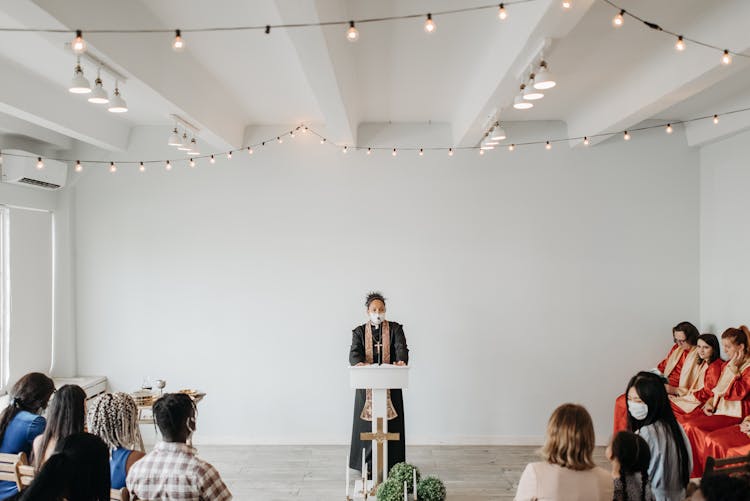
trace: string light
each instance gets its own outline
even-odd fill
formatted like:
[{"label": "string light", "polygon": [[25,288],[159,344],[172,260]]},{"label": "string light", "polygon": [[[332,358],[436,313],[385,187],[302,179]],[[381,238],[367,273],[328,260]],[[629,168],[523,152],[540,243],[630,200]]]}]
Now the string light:
[{"label": "string light", "polygon": [[718,115],[714,115],[713,118],[713,122],[714,124],[718,124],[719,123],[719,119]]},{"label": "string light", "polygon": [[628,131],[624,131],[623,135],[623,139],[626,141],[629,141],[631,138],[630,133],[629,135]]},{"label": "string light", "polygon": [[393,157],[397,156],[397,152],[396,148],[393,148],[392,153],[392,155]]},{"label": "string light", "polygon": [[44,163],[41,157],[38,157],[36,165],[36,168],[40,170],[44,168]]},{"label": "string light", "polygon": [[434,32],[436,28],[436,24],[435,23],[432,19],[432,14],[428,12],[427,17],[424,26],[424,28],[425,32],[429,33],[433,33]]},{"label": "string light", "polygon": [[479,151],[479,155],[482,156],[485,154],[485,150],[482,148],[480,148]]},{"label": "string light", "polygon": [[686,45],[683,39],[683,36],[678,36],[678,40],[675,44],[675,48],[676,50],[681,52],[685,50],[686,49]]},{"label": "string light", "polygon": [[111,173],[115,173],[117,170],[117,168],[114,162],[110,162],[109,172]]},{"label": "string light", "polygon": [[249,155],[253,155],[254,152],[252,147],[247,147],[247,151]]},{"label": "string light", "polygon": [[196,166],[195,162],[193,158],[190,158],[189,161],[189,166],[192,168]]},{"label": "string light", "polygon": [[356,27],[354,21],[350,21],[349,23],[349,27],[346,32],[346,36],[347,40],[351,42],[355,42],[357,41],[359,37],[359,33]]},{"label": "string light", "polygon": [[730,65],[732,62],[732,58],[728,50],[724,49],[723,54],[721,59],[721,63],[724,65]]},{"label": "string light", "polygon": [[170,161],[171,160],[167,160],[165,165],[165,169],[168,171],[171,171],[172,169],[172,165]]},{"label": "string light", "polygon": [[671,134],[673,133],[673,129],[671,125],[672,124],[668,124],[665,130],[667,134]]},{"label": "string light", "polygon": [[172,47],[175,52],[181,52],[184,48],[185,45],[183,40],[181,36],[181,30],[176,28],[175,32],[175,36],[174,40],[172,44]]},{"label": "string light", "polygon": [[448,156],[451,156],[452,157],[454,153],[453,148],[449,148],[448,151]]},{"label": "string light", "polygon": [[281,136],[277,136],[277,141],[279,144],[283,143],[283,140]]},{"label": "string light", "polygon": [[82,30],[76,30],[75,37],[71,43],[71,47],[74,53],[81,54],[86,51],[87,47],[82,35]]},{"label": "string light", "polygon": [[502,21],[506,20],[508,16],[507,12],[503,3],[500,3],[498,11],[498,18]]},{"label": "string light", "polygon": [[552,146],[550,142],[551,141],[546,141],[545,148],[547,150],[551,150]]},{"label": "string light", "polygon": [[583,142],[584,145],[587,146],[590,144],[589,138],[585,136]]},{"label": "string light", "polygon": [[140,162],[139,169],[140,172],[145,172],[146,169],[144,163],[142,162]]},{"label": "string light", "polygon": [[371,155],[372,151],[370,147],[368,147],[366,154],[369,155]]},{"label": "string light", "polygon": [[342,149],[342,153],[345,154],[348,152],[348,146],[344,145]]},{"label": "string light", "polygon": [[627,12],[624,10],[620,10],[620,12],[614,17],[612,21],[612,25],[616,28],[617,28],[621,27],[624,23],[624,14]]},{"label": "string light", "polygon": [[227,159],[230,160],[232,159],[232,151],[228,151],[227,154]]},{"label": "string light", "polygon": [[209,162],[212,164],[215,164],[216,161],[214,155],[213,154],[211,155],[210,156]]},{"label": "string light", "polygon": [[292,131],[289,132],[289,134],[291,138],[295,138],[295,134],[293,129]]},{"label": "string light", "polygon": [[563,0],[562,3],[562,7],[565,9],[571,9],[572,7],[572,1],[568,0]]},{"label": "string light", "polygon": [[83,169],[81,162],[78,159],[76,162],[75,168],[75,172],[81,172]]},{"label": "string light", "polygon": [[508,147],[508,151],[511,152],[513,152],[515,149],[515,144],[510,144]]},{"label": "string light", "polygon": [[305,132],[305,135],[308,131],[309,130],[307,126],[305,125],[302,130],[304,134]]}]

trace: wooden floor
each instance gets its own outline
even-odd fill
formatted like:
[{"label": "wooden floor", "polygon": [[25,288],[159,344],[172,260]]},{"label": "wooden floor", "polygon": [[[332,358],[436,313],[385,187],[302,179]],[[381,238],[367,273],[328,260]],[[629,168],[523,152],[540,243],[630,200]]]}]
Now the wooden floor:
[{"label": "wooden floor", "polygon": [[[330,501],[343,500],[344,496],[346,454],[348,447],[340,446],[201,446],[198,454],[216,466],[237,500],[273,501],[278,500],[309,500]],[[418,466],[423,475],[438,475],[445,483],[450,501],[512,500],[520,475],[527,462],[538,461],[537,447],[519,446],[412,446],[407,449],[408,461]],[[609,471],[610,467],[604,456],[603,448],[597,448],[595,455],[596,462]]]}]

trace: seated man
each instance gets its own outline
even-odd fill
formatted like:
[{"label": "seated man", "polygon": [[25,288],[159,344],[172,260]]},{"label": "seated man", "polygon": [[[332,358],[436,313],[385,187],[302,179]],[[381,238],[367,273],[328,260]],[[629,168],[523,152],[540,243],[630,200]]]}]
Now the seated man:
[{"label": "seated man", "polygon": [[231,500],[232,496],[214,467],[196,456],[196,450],[186,443],[195,430],[196,412],[195,402],[187,395],[176,393],[162,395],[153,405],[153,414],[163,438],[154,449],[131,467],[126,480],[127,487],[135,498],[146,500],[177,499],[188,501],[222,501]]}]

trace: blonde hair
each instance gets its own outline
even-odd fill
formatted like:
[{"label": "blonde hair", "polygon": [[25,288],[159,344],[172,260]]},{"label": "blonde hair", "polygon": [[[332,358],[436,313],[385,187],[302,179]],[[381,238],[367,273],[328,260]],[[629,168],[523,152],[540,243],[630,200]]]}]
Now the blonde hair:
[{"label": "blonde hair", "polygon": [[588,470],[594,467],[593,452],[595,445],[595,437],[592,419],[587,410],[582,406],[575,404],[567,403],[560,406],[552,413],[547,426],[546,441],[541,451],[541,455],[547,462],[574,470]]},{"label": "blonde hair", "polygon": [[127,393],[118,392],[116,393],[105,393],[95,399],[88,415],[88,431],[100,437],[108,446],[112,450],[122,447],[132,449],[139,443],[141,435],[137,420],[138,416],[138,408],[133,398]]}]

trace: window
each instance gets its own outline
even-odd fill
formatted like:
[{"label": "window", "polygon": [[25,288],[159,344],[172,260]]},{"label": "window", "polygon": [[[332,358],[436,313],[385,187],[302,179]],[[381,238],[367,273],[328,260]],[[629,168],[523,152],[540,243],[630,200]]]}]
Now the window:
[{"label": "window", "polygon": [[8,221],[9,213],[8,209],[4,207],[0,207],[0,392],[5,393],[8,382],[8,352],[9,338],[8,334],[9,324],[9,272],[8,249]]}]

